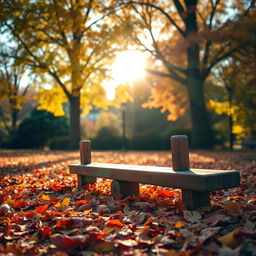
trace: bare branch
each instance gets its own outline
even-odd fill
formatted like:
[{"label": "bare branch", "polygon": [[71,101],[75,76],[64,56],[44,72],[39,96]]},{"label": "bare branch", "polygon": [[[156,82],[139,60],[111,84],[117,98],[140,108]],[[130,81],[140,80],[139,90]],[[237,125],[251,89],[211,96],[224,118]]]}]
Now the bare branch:
[{"label": "bare branch", "polygon": [[186,35],[185,31],[182,30],[177,24],[171,16],[161,8],[154,4],[150,3],[141,2],[137,1],[132,1],[128,2],[122,2],[123,5],[137,4],[143,6],[148,6],[157,10],[163,14],[168,20],[180,33],[184,38]]},{"label": "bare branch", "polygon": [[163,77],[167,77],[171,79],[173,79],[178,82],[179,82],[185,86],[187,86],[187,80],[178,76],[177,76],[174,74],[166,73],[159,71],[150,69],[146,69],[147,72],[151,74]]}]

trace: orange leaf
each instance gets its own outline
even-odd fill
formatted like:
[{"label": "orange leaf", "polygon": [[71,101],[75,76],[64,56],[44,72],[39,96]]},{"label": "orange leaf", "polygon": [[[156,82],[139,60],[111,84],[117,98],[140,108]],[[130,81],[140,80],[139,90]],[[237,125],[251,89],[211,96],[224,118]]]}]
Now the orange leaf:
[{"label": "orange leaf", "polygon": [[122,227],[126,225],[124,224],[120,221],[116,219],[111,219],[113,220],[109,220],[106,222],[106,226],[109,226]]},{"label": "orange leaf", "polygon": [[178,221],[177,223],[176,221],[175,228],[179,229],[185,226],[187,224],[181,221]]},{"label": "orange leaf", "polygon": [[61,220],[57,220],[56,225],[57,228],[62,228],[67,226],[69,222],[69,220],[67,219],[59,219]]},{"label": "orange leaf", "polygon": [[80,201],[76,201],[77,206],[78,205],[81,205],[92,202],[89,200],[78,200]]}]

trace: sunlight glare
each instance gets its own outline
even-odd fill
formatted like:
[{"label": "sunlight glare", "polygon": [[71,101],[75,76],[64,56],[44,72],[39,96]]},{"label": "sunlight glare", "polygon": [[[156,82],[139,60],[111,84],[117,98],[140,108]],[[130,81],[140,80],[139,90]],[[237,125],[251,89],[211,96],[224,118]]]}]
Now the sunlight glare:
[{"label": "sunlight glare", "polygon": [[143,79],[146,75],[146,60],[147,56],[146,54],[139,51],[133,50],[127,50],[129,51],[125,51],[118,53],[113,64],[112,63],[111,70],[112,70],[111,75],[112,79],[107,81],[104,81],[103,85],[106,90],[107,97],[109,100],[113,100],[115,96],[115,88],[119,85],[126,83],[132,85],[132,83],[139,79]]},{"label": "sunlight glare", "polygon": [[146,74],[145,68],[146,66],[146,60],[145,56],[146,55],[141,52],[137,51],[127,51],[123,52],[120,52],[116,57],[116,59],[112,66],[112,72],[113,80],[120,84],[123,83],[131,83],[140,78],[144,78]]}]

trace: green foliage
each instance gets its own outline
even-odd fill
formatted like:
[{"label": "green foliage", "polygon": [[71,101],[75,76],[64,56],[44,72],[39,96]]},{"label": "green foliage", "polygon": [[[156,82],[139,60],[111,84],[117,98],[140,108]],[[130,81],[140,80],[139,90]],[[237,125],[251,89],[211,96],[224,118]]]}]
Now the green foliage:
[{"label": "green foliage", "polygon": [[101,150],[120,150],[122,147],[122,138],[120,137],[115,129],[108,127],[104,127],[100,129],[96,137],[92,141],[93,149],[96,150],[100,149]]},{"label": "green foliage", "polygon": [[48,140],[46,145],[52,150],[65,150],[69,149],[69,140],[68,136],[61,136],[59,137],[53,137]]},{"label": "green foliage", "polygon": [[12,148],[41,148],[45,146],[50,138],[61,136],[67,136],[68,130],[67,119],[64,117],[54,117],[50,112],[34,110],[31,114],[31,116],[25,119],[20,125],[16,132],[12,137],[10,141],[8,146]]}]

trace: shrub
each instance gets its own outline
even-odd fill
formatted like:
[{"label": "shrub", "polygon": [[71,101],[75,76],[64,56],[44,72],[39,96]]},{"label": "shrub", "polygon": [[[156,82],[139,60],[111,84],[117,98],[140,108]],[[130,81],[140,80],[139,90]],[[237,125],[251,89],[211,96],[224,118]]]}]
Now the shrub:
[{"label": "shrub", "polygon": [[47,146],[52,150],[65,150],[69,149],[69,137],[65,136],[60,136],[62,137],[56,137],[50,138],[47,142]]},{"label": "shrub", "polygon": [[92,145],[93,149],[100,150],[118,150],[122,148],[122,138],[120,137],[115,129],[108,127],[104,127],[102,128],[101,128],[94,139],[92,139]]},{"label": "shrub", "polygon": [[53,137],[60,136],[64,136],[68,134],[68,130],[67,119],[64,117],[54,117],[51,113],[44,111],[39,111],[35,109],[32,111],[31,115],[22,122],[15,133],[11,138],[8,144],[8,147],[15,148],[40,148],[44,147],[49,139]]}]

